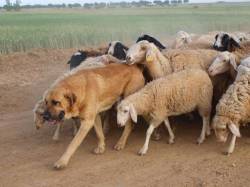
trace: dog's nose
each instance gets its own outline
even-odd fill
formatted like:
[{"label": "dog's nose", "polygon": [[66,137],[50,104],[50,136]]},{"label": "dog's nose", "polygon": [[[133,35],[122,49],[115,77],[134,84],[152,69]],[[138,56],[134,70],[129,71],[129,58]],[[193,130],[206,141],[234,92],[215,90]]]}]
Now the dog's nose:
[{"label": "dog's nose", "polygon": [[48,121],[49,119],[50,121],[51,115],[49,111],[45,111],[43,115],[44,120]]},{"label": "dog's nose", "polygon": [[64,110],[63,112],[62,110],[59,114],[59,116],[58,116],[61,121],[64,117],[65,115],[65,114]]}]

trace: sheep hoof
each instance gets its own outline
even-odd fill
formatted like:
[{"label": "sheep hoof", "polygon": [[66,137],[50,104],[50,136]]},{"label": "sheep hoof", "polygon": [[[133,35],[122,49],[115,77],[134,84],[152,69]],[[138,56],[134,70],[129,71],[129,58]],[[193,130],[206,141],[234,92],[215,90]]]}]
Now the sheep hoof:
[{"label": "sheep hoof", "polygon": [[105,152],[105,148],[103,145],[102,147],[98,147],[93,150],[93,153],[96,154],[103,154]]},{"label": "sheep hoof", "polygon": [[140,156],[144,156],[145,155],[147,151],[143,148],[139,150],[138,155]]},{"label": "sheep hoof", "polygon": [[197,139],[197,144],[199,145],[203,143],[205,139],[200,137]]},{"label": "sheep hoof", "polygon": [[229,156],[233,153],[227,150],[225,151],[223,151],[222,154],[226,156]]},{"label": "sheep hoof", "polygon": [[158,132],[157,134],[153,134],[152,139],[152,140],[157,141],[159,141],[161,138],[161,136]]},{"label": "sheep hoof", "polygon": [[117,143],[114,147],[115,150],[119,151],[123,149],[124,149],[125,145],[120,143]]},{"label": "sheep hoof", "polygon": [[169,139],[168,144],[174,144],[175,143],[174,139]]}]

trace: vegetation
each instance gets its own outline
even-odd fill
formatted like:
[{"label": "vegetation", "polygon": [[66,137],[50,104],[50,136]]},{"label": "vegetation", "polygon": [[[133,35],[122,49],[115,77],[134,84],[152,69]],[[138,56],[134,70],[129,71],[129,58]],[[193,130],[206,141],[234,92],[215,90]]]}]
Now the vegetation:
[{"label": "vegetation", "polygon": [[218,4],[198,6],[188,5],[169,7],[128,8],[78,9],[41,9],[34,11],[33,9],[16,12],[2,12],[0,22],[0,53],[8,53],[16,51],[25,51],[32,48],[79,48],[82,46],[89,46],[105,44],[112,40],[119,40],[127,42],[133,42],[140,34],[145,33],[151,34],[161,39],[165,42],[167,38],[180,30],[184,30],[188,32],[201,33],[206,33],[210,31],[222,30],[227,31],[236,31],[238,30],[245,31],[249,30],[250,26],[249,17],[250,19],[250,3],[244,4]]}]

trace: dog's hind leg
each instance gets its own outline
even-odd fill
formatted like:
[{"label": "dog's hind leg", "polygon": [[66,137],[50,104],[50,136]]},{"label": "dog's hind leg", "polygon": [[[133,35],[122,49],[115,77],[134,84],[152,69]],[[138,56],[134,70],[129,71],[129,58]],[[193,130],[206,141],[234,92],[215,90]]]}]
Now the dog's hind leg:
[{"label": "dog's hind leg", "polygon": [[101,119],[100,115],[97,115],[96,118],[94,127],[98,140],[98,144],[97,148],[95,148],[93,152],[96,154],[100,154],[104,153],[105,149],[105,138],[103,132],[102,126]]}]

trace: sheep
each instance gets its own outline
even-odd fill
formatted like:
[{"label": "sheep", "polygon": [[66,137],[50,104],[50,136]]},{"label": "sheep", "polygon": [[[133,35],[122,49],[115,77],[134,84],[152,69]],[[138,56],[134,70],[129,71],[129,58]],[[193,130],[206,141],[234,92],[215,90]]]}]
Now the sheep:
[{"label": "sheep", "polygon": [[215,50],[222,51],[227,51],[231,52],[236,48],[240,47],[240,44],[242,39],[241,39],[236,36],[235,35],[223,32],[218,33],[215,37],[215,41],[213,47]]},{"label": "sheep", "polygon": [[236,138],[241,136],[239,129],[240,126],[250,122],[250,84],[249,86],[250,78],[250,68],[241,64],[237,69],[238,74],[234,82],[228,89],[219,102],[216,108],[216,114],[213,119],[212,124],[213,129],[215,130],[215,134],[219,142],[226,142],[230,131],[232,134],[232,138],[228,147],[224,154],[229,154],[233,153],[235,146]]},{"label": "sheep", "polygon": [[66,63],[70,65],[70,70],[77,67],[89,57],[95,57],[100,56],[106,54],[112,55],[114,57],[120,60],[125,60],[126,55],[126,51],[129,49],[119,41],[114,41],[109,43],[108,47],[100,47],[96,49],[91,48],[89,49],[83,50],[79,50],[71,56],[70,60]]},{"label": "sheep", "polygon": [[109,48],[107,53],[121,60],[125,60],[127,49],[128,51],[128,47],[123,44],[119,41],[114,41],[109,43]]},{"label": "sheep", "polygon": [[150,43],[146,41],[142,41],[138,43],[133,45],[129,49],[127,53],[126,59],[126,63],[130,65],[135,64],[143,64],[148,70],[150,75],[154,79],[179,71],[186,69],[193,68],[197,68],[202,69],[206,71],[212,62],[214,58],[218,55],[219,52],[214,50],[208,50],[204,49],[196,50],[168,50],[167,52],[161,53],[154,44]]},{"label": "sheep", "polygon": [[246,58],[250,53],[250,42],[242,42],[240,48],[236,48],[233,52],[229,52],[227,51],[220,53],[210,66],[208,70],[209,74],[212,76],[223,73],[229,71],[232,78],[233,79],[235,79],[236,73],[236,69],[239,64],[240,64],[241,60],[242,59]]},{"label": "sheep", "polygon": [[[121,63],[121,61],[110,55],[101,55],[103,56],[95,57],[90,57],[86,59],[84,63],[80,64],[77,68],[75,68],[68,73],[68,74],[72,74],[83,69],[89,69],[99,67],[105,67],[107,64],[112,63]],[[46,109],[45,107],[45,103],[41,100],[39,101],[38,101],[33,110],[34,114],[34,122],[37,129],[40,129],[46,121],[44,118],[44,115],[43,115]],[[52,139],[55,141],[57,141],[59,140],[61,125],[62,127],[62,123],[53,124],[53,125],[57,125],[55,132]],[[104,114],[104,123],[103,127],[104,133],[107,133],[109,129],[108,118],[107,118],[109,113],[107,111],[107,115]],[[73,134],[74,136],[77,132],[77,118],[73,118]]]},{"label": "sheep", "polygon": [[179,31],[178,33],[177,31],[176,37],[172,45],[172,49],[212,49],[214,36],[213,35],[215,34],[208,34],[199,36],[194,34],[188,34],[187,32],[183,31]]},{"label": "sheep", "polygon": [[72,69],[77,67],[78,66],[89,57],[95,57],[100,56],[106,53],[107,49],[106,47],[101,47],[97,49],[89,49],[83,50],[79,50],[71,56],[70,60],[66,63],[70,65],[70,70],[72,70]]},{"label": "sheep", "polygon": [[163,50],[167,48],[166,47],[158,41],[158,40],[151,36],[146,34],[142,35],[139,37],[138,38],[136,41],[137,44],[139,42],[145,40],[149,42],[154,44],[154,45],[158,47],[159,50]]},{"label": "sheep", "polygon": [[210,131],[209,125],[211,108],[211,104],[213,92],[213,88],[212,83],[208,75],[205,71],[198,69],[188,69],[160,78],[149,83],[143,88],[137,92],[127,97],[118,104],[117,111],[117,123],[123,127],[130,118],[136,123],[137,121],[137,115],[150,116],[150,125],[146,134],[146,140],[143,146],[139,151],[139,155],[145,155],[148,149],[149,140],[154,129],[160,125],[164,121],[165,125],[170,133],[169,143],[174,143],[174,135],[171,129],[168,119],[169,116],[174,116],[193,111],[196,108],[203,119],[203,124],[201,133],[197,141],[198,145],[204,142],[206,134],[209,135]]}]

